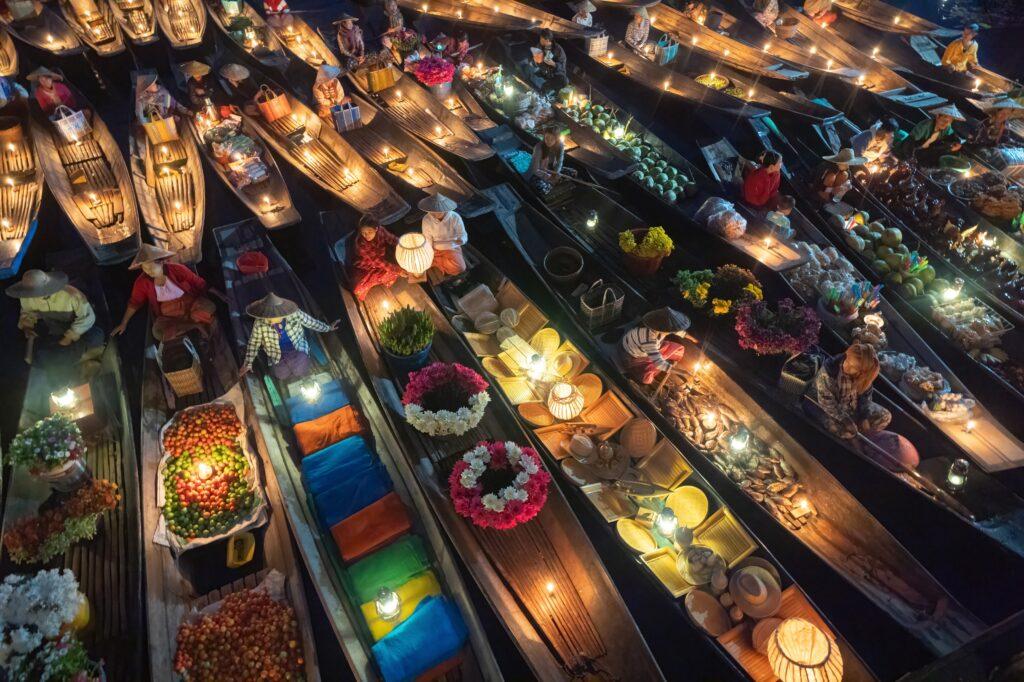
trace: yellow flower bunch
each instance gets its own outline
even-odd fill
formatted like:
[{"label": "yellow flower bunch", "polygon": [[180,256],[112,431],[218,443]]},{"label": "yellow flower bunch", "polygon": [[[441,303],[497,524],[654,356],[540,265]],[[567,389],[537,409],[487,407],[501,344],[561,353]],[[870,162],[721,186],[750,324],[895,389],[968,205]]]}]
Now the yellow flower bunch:
[{"label": "yellow flower bunch", "polygon": [[745,286],[744,290],[748,292],[752,295],[754,299],[759,301],[763,299],[763,291],[761,287],[756,284],[750,283]]},{"label": "yellow flower bunch", "polygon": [[730,312],[732,305],[732,301],[723,299],[716,298],[712,300],[712,313],[716,315],[724,315]]}]

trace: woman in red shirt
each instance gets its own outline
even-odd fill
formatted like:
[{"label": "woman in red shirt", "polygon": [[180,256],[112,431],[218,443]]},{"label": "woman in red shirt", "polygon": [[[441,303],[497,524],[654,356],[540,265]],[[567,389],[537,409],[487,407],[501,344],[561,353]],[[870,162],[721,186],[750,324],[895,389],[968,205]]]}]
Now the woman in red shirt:
[{"label": "woman in red shirt", "polygon": [[77,111],[77,102],[71,91],[63,82],[63,76],[59,73],[50,70],[45,67],[40,67],[27,76],[27,80],[35,83],[34,96],[40,107],[47,116],[51,115],[58,106],[63,105]]},{"label": "woman in red shirt", "polygon": [[112,331],[112,335],[122,334],[133,316],[143,305],[147,305],[154,316],[153,335],[159,342],[179,337],[193,329],[198,329],[203,336],[208,336],[208,329],[214,318],[215,304],[204,296],[208,287],[206,281],[184,265],[166,262],[175,253],[144,243],[129,269],[141,269],[142,273],[135,280],[125,313],[119,325]]},{"label": "woman in red shirt", "polygon": [[782,156],[777,152],[768,149],[762,156],[760,165],[756,167],[750,167],[745,171],[742,192],[743,202],[753,208],[767,210],[773,210],[778,202],[781,177]]}]

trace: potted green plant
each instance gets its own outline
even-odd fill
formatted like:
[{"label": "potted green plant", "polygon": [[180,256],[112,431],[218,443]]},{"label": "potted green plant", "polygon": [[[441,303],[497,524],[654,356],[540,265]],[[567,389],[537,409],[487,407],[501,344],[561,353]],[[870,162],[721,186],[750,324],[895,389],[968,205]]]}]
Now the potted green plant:
[{"label": "potted green plant", "polygon": [[628,230],[619,233],[619,245],[624,257],[627,270],[635,276],[642,277],[650,276],[657,272],[664,258],[672,252],[674,244],[663,228],[659,227],[643,228]]},{"label": "potted green plant", "polygon": [[381,343],[393,366],[400,372],[408,373],[422,368],[427,363],[435,329],[433,323],[428,314],[422,311],[407,306],[399,309],[387,316],[379,325],[378,332]]}]

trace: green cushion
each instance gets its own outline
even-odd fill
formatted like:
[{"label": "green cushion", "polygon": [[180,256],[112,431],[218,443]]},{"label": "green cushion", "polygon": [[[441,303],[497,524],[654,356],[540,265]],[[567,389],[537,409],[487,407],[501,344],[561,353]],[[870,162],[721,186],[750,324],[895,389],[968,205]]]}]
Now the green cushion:
[{"label": "green cushion", "polygon": [[375,599],[381,587],[386,587],[395,590],[411,578],[429,567],[429,561],[420,538],[414,535],[406,536],[357,562],[349,568],[349,576],[356,599],[356,603],[365,603]]}]

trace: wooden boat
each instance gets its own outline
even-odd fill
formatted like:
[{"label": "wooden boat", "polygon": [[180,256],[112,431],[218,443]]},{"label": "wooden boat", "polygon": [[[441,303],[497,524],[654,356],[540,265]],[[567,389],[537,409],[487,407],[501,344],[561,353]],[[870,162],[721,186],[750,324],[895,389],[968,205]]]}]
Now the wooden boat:
[{"label": "wooden boat", "polygon": [[58,0],[58,4],[66,21],[82,42],[101,56],[112,56],[124,52],[125,44],[122,30],[112,11],[108,0]]},{"label": "wooden boat", "polygon": [[69,56],[83,52],[86,48],[77,35],[57,13],[38,1],[34,1],[34,15],[24,18],[15,18],[6,6],[0,9],[0,20],[12,36],[32,46],[59,56]]},{"label": "wooden boat", "polygon": [[[629,472],[617,477],[581,465],[567,453],[561,443],[572,427],[555,419],[538,401],[549,384],[547,379],[535,381],[506,365],[495,341],[483,335],[446,326],[443,333],[464,339],[466,356],[473,357],[479,370],[486,373],[508,410],[518,415],[520,424],[552,468],[559,469],[567,482],[578,487],[581,506],[619,543],[628,556],[637,554],[648,578],[669,596],[670,612],[686,611],[680,600],[695,590],[672,565],[660,566],[666,556],[674,563],[678,548],[643,546],[641,538],[633,534],[669,496],[692,495],[695,487],[711,502],[706,516],[697,515],[684,523],[694,531],[693,543],[711,547],[723,557],[728,567],[769,564],[787,583],[784,599],[800,603],[804,616],[825,629],[839,644],[844,663],[844,680],[874,678],[842,637],[743,524],[710,485],[660,430],[654,429],[656,443],[634,464],[640,481],[652,487],[629,490],[635,479]],[[458,287],[442,284],[432,288],[437,311],[445,315],[452,326],[460,324],[457,301],[460,293],[482,284],[495,294],[500,306],[511,302],[520,312],[523,337],[531,346],[546,344],[552,347],[551,360],[563,349],[579,358],[570,371],[550,380],[571,382],[592,388],[581,415],[572,421],[601,430],[636,421],[652,425],[637,405],[564,334],[560,335],[540,308],[493,263],[469,245],[469,258],[474,264]],[[754,679],[766,659],[751,648],[746,639],[747,622],[740,622],[714,637],[698,628],[744,674]],[[507,185],[487,190],[500,206],[495,218],[513,230],[523,221],[543,231],[558,230],[536,211],[520,202]],[[622,438],[617,434],[608,439],[622,447]],[[656,499],[646,495],[656,489]],[[525,386],[532,397],[522,395]]]},{"label": "wooden boat", "polygon": [[91,130],[74,142],[68,142],[34,100],[30,103],[33,142],[48,187],[98,263],[104,265],[122,262],[133,257],[140,243],[139,214],[128,170],[119,147],[95,109],[72,84],[65,82],[79,106],[91,113]]},{"label": "wooden boat", "polygon": [[[244,0],[227,0],[227,4],[220,0],[205,0],[206,7],[213,22],[227,38],[239,48],[266,68],[277,70],[283,74],[288,66],[290,60],[283,46],[266,22],[254,8]],[[237,12],[229,12],[226,8],[226,4],[238,9]]]},{"label": "wooden boat", "polygon": [[135,103],[138,94],[135,88],[138,76],[147,72],[132,72],[131,104],[132,108],[129,142],[132,174],[143,219],[154,242],[162,248],[175,252],[182,263],[196,263],[202,259],[202,241],[206,210],[205,182],[200,155],[193,136],[178,128],[189,124],[172,111],[176,138],[155,143],[148,137],[144,125],[138,118]]},{"label": "wooden boat", "polygon": [[9,31],[5,28],[0,28],[0,77],[11,77],[17,75],[19,68],[19,61],[17,52]]},{"label": "wooden boat", "polygon": [[[511,414],[493,401],[479,426],[464,435],[448,440],[429,439],[407,425],[391,406],[404,387],[383,360],[376,336],[376,324],[392,305],[412,305],[430,313],[429,300],[422,289],[400,282],[388,290],[374,288],[363,303],[359,303],[343,288],[342,297],[377,398],[386,405],[385,418],[403,445],[404,465],[415,477],[448,535],[463,557],[474,558],[466,564],[538,679],[571,679],[593,671],[616,679],[657,680],[663,677],[613,584],[558,488],[551,484],[546,504],[536,519],[499,533],[477,527],[457,515],[444,488],[450,468],[457,458],[481,439],[503,439],[525,444],[529,442]],[[441,333],[445,320],[434,310],[432,316],[439,331],[434,334],[431,359],[446,362],[465,362],[465,352],[459,340]],[[345,267],[337,222],[325,224],[332,242],[332,253],[340,270]]]},{"label": "wooden boat", "polygon": [[271,16],[267,18],[267,24],[280,43],[293,56],[314,69],[326,64],[331,66],[340,67],[340,62],[320,34],[315,30],[299,15],[291,14]]},{"label": "wooden boat", "polygon": [[494,3],[481,0],[469,0],[465,2],[458,2],[454,0],[432,0],[426,3],[409,0],[398,0],[401,7],[421,14],[436,16],[454,23],[464,23],[495,31],[528,30],[540,30],[546,28],[562,38],[581,38],[598,34],[597,30],[580,26],[569,20],[517,0],[500,0]]},{"label": "wooden boat", "polygon": [[[269,123],[250,101],[243,102],[236,97],[242,116],[279,155],[323,189],[354,208],[387,224],[396,221],[409,211],[409,206],[365,160],[334,130],[333,126],[324,122],[308,107],[273,80],[254,72],[253,77],[255,85],[268,88],[287,97],[291,113]],[[222,80],[221,85],[229,95],[234,97],[230,84]]]},{"label": "wooden boat", "polygon": [[369,88],[367,71],[357,70],[347,74],[350,80],[361,94],[375,103],[392,119],[411,133],[441,150],[446,151],[468,161],[481,161],[493,155],[493,150],[479,139],[475,132],[460,118],[447,109],[443,103],[407,74],[401,73],[394,85],[373,94]]},{"label": "wooden boat", "polygon": [[459,78],[454,80],[448,97],[444,99],[445,107],[459,118],[485,141],[489,139],[497,125],[489,116],[466,86],[463,80]]},{"label": "wooden boat", "polygon": [[29,102],[19,96],[0,111],[0,124],[8,133],[15,126],[21,131],[17,139],[12,139],[0,148],[0,174],[11,181],[0,184],[0,279],[12,277],[18,273],[21,263],[38,227],[38,215],[44,187],[42,170],[37,158],[30,119]]},{"label": "wooden boat", "polygon": [[[78,634],[93,660],[103,660],[107,679],[144,679],[143,608],[144,604],[139,509],[139,481],[130,407],[116,342],[110,339],[99,357],[99,371],[86,383],[72,387],[77,400],[70,409],[82,429],[86,447],[85,461],[95,477],[116,483],[121,499],[115,508],[102,514],[94,539],[77,543],[44,565],[15,564],[6,551],[0,564],[2,574],[31,572],[39,568],[66,568],[73,572],[90,604],[90,628]],[[44,504],[52,506],[56,500],[48,484],[20,467],[11,471],[3,517],[3,534],[9,532],[14,522],[23,516],[36,515]],[[111,327],[99,274],[79,251],[50,254],[46,269],[58,269],[69,275],[71,284],[83,292],[92,303],[100,327]],[[53,376],[37,361],[30,369],[18,429],[23,430],[51,414],[56,409],[50,395],[67,387],[68,377]]]},{"label": "wooden boat", "polygon": [[[374,641],[364,614],[374,611],[372,602],[360,604],[354,597],[351,568],[341,556],[329,530],[321,526],[312,494],[308,493],[301,465],[303,454],[291,433],[291,413],[284,401],[299,394],[300,381],[280,381],[258,368],[245,379],[258,425],[252,429],[269,466],[278,479],[286,517],[332,628],[357,679],[377,679],[381,676],[371,649]],[[501,675],[452,555],[421,491],[401,463],[396,440],[386,429],[379,409],[350,356],[334,335],[309,335],[312,364],[310,379],[324,386],[338,385],[373,427],[362,432],[377,463],[384,471],[415,525],[405,533],[417,535],[426,547],[428,568],[443,585],[444,594],[460,612],[470,634],[460,653],[441,669],[459,679],[501,679]],[[274,247],[265,231],[253,219],[215,229],[231,312],[236,354],[243,356],[250,326],[244,308],[270,291],[298,302],[301,308],[318,317],[319,310],[293,270]],[[240,253],[259,251],[270,260],[265,274],[242,274],[235,264]]]},{"label": "wooden boat", "polygon": [[161,430],[179,410],[219,399],[226,395],[242,398],[246,429],[258,434],[260,419],[250,395],[249,381],[237,386],[237,366],[226,336],[216,325],[201,360],[202,391],[186,398],[178,398],[162,376],[151,335],[144,356],[141,397],[141,505],[143,520],[143,548],[146,570],[146,608],[148,623],[149,679],[168,682],[176,678],[174,667],[178,628],[186,615],[235,591],[255,586],[272,570],[285,576],[285,595],[298,621],[307,681],[321,678],[300,567],[294,554],[282,497],[282,489],[262,441],[258,438],[250,439],[250,448],[262,466],[262,490],[270,511],[268,524],[252,531],[258,549],[248,561],[229,568],[224,559],[232,542],[242,542],[242,533],[174,556],[168,548],[153,541],[162,520],[158,473],[162,457]]},{"label": "wooden boat", "polygon": [[[684,450],[692,448],[701,455],[691,461],[735,507],[739,505],[733,494],[749,495],[752,490],[741,486],[726,473],[732,470],[728,454],[702,448],[699,430],[679,430],[670,400],[675,382],[682,381],[704,407],[722,414],[722,407],[737,414],[739,422],[750,425],[752,436],[776,453],[796,475],[813,516],[793,519],[790,513],[765,499],[752,498],[771,519],[786,529],[933,652],[954,650],[982,626],[980,621],[952,597],[816,458],[800,445],[785,427],[776,421],[723,370],[719,351],[705,338],[688,347],[685,359],[676,366],[683,371],[672,376],[663,394],[655,385],[645,386],[619,379],[652,419]],[[636,315],[653,306],[651,291],[638,292],[621,278],[622,267],[608,253],[617,246],[618,225],[611,224],[591,230],[568,223],[559,223],[560,230],[534,230],[528,239],[520,234],[517,244],[540,274],[540,260],[554,245],[571,245],[585,255],[586,283],[601,278],[622,288],[632,306],[624,305],[622,321],[588,334],[609,367],[617,367],[620,334],[635,324]],[[909,592],[894,583],[886,585],[867,577],[851,565],[848,558],[856,554],[881,571],[900,576]],[[586,326],[579,316],[578,301],[564,291],[554,291],[565,300],[566,315],[582,329]],[[701,417],[687,407],[677,418],[688,415],[698,422]],[[675,261],[664,264],[665,272],[673,271]],[[621,367],[610,375],[620,376]]]},{"label": "wooden boat", "polygon": [[205,31],[207,19],[207,13],[201,0],[155,0],[157,9],[156,16],[161,30],[171,47],[175,49],[186,49],[201,44]]},{"label": "wooden boat", "polygon": [[835,4],[843,16],[882,32],[900,34],[930,34],[939,37],[954,37],[959,31],[945,28],[905,10],[897,8],[881,0],[836,0]]},{"label": "wooden boat", "polygon": [[396,123],[369,102],[353,94],[351,102],[359,108],[361,125],[353,129],[340,132],[341,136],[365,159],[385,176],[404,189],[404,195],[411,204],[428,195],[439,192],[458,203],[460,216],[469,217],[490,210],[490,201],[483,196],[446,161],[429,147]]},{"label": "wooden boat", "polygon": [[158,39],[155,8],[153,0],[110,0],[111,8],[115,18],[124,32],[134,44],[145,45],[154,42]]}]

